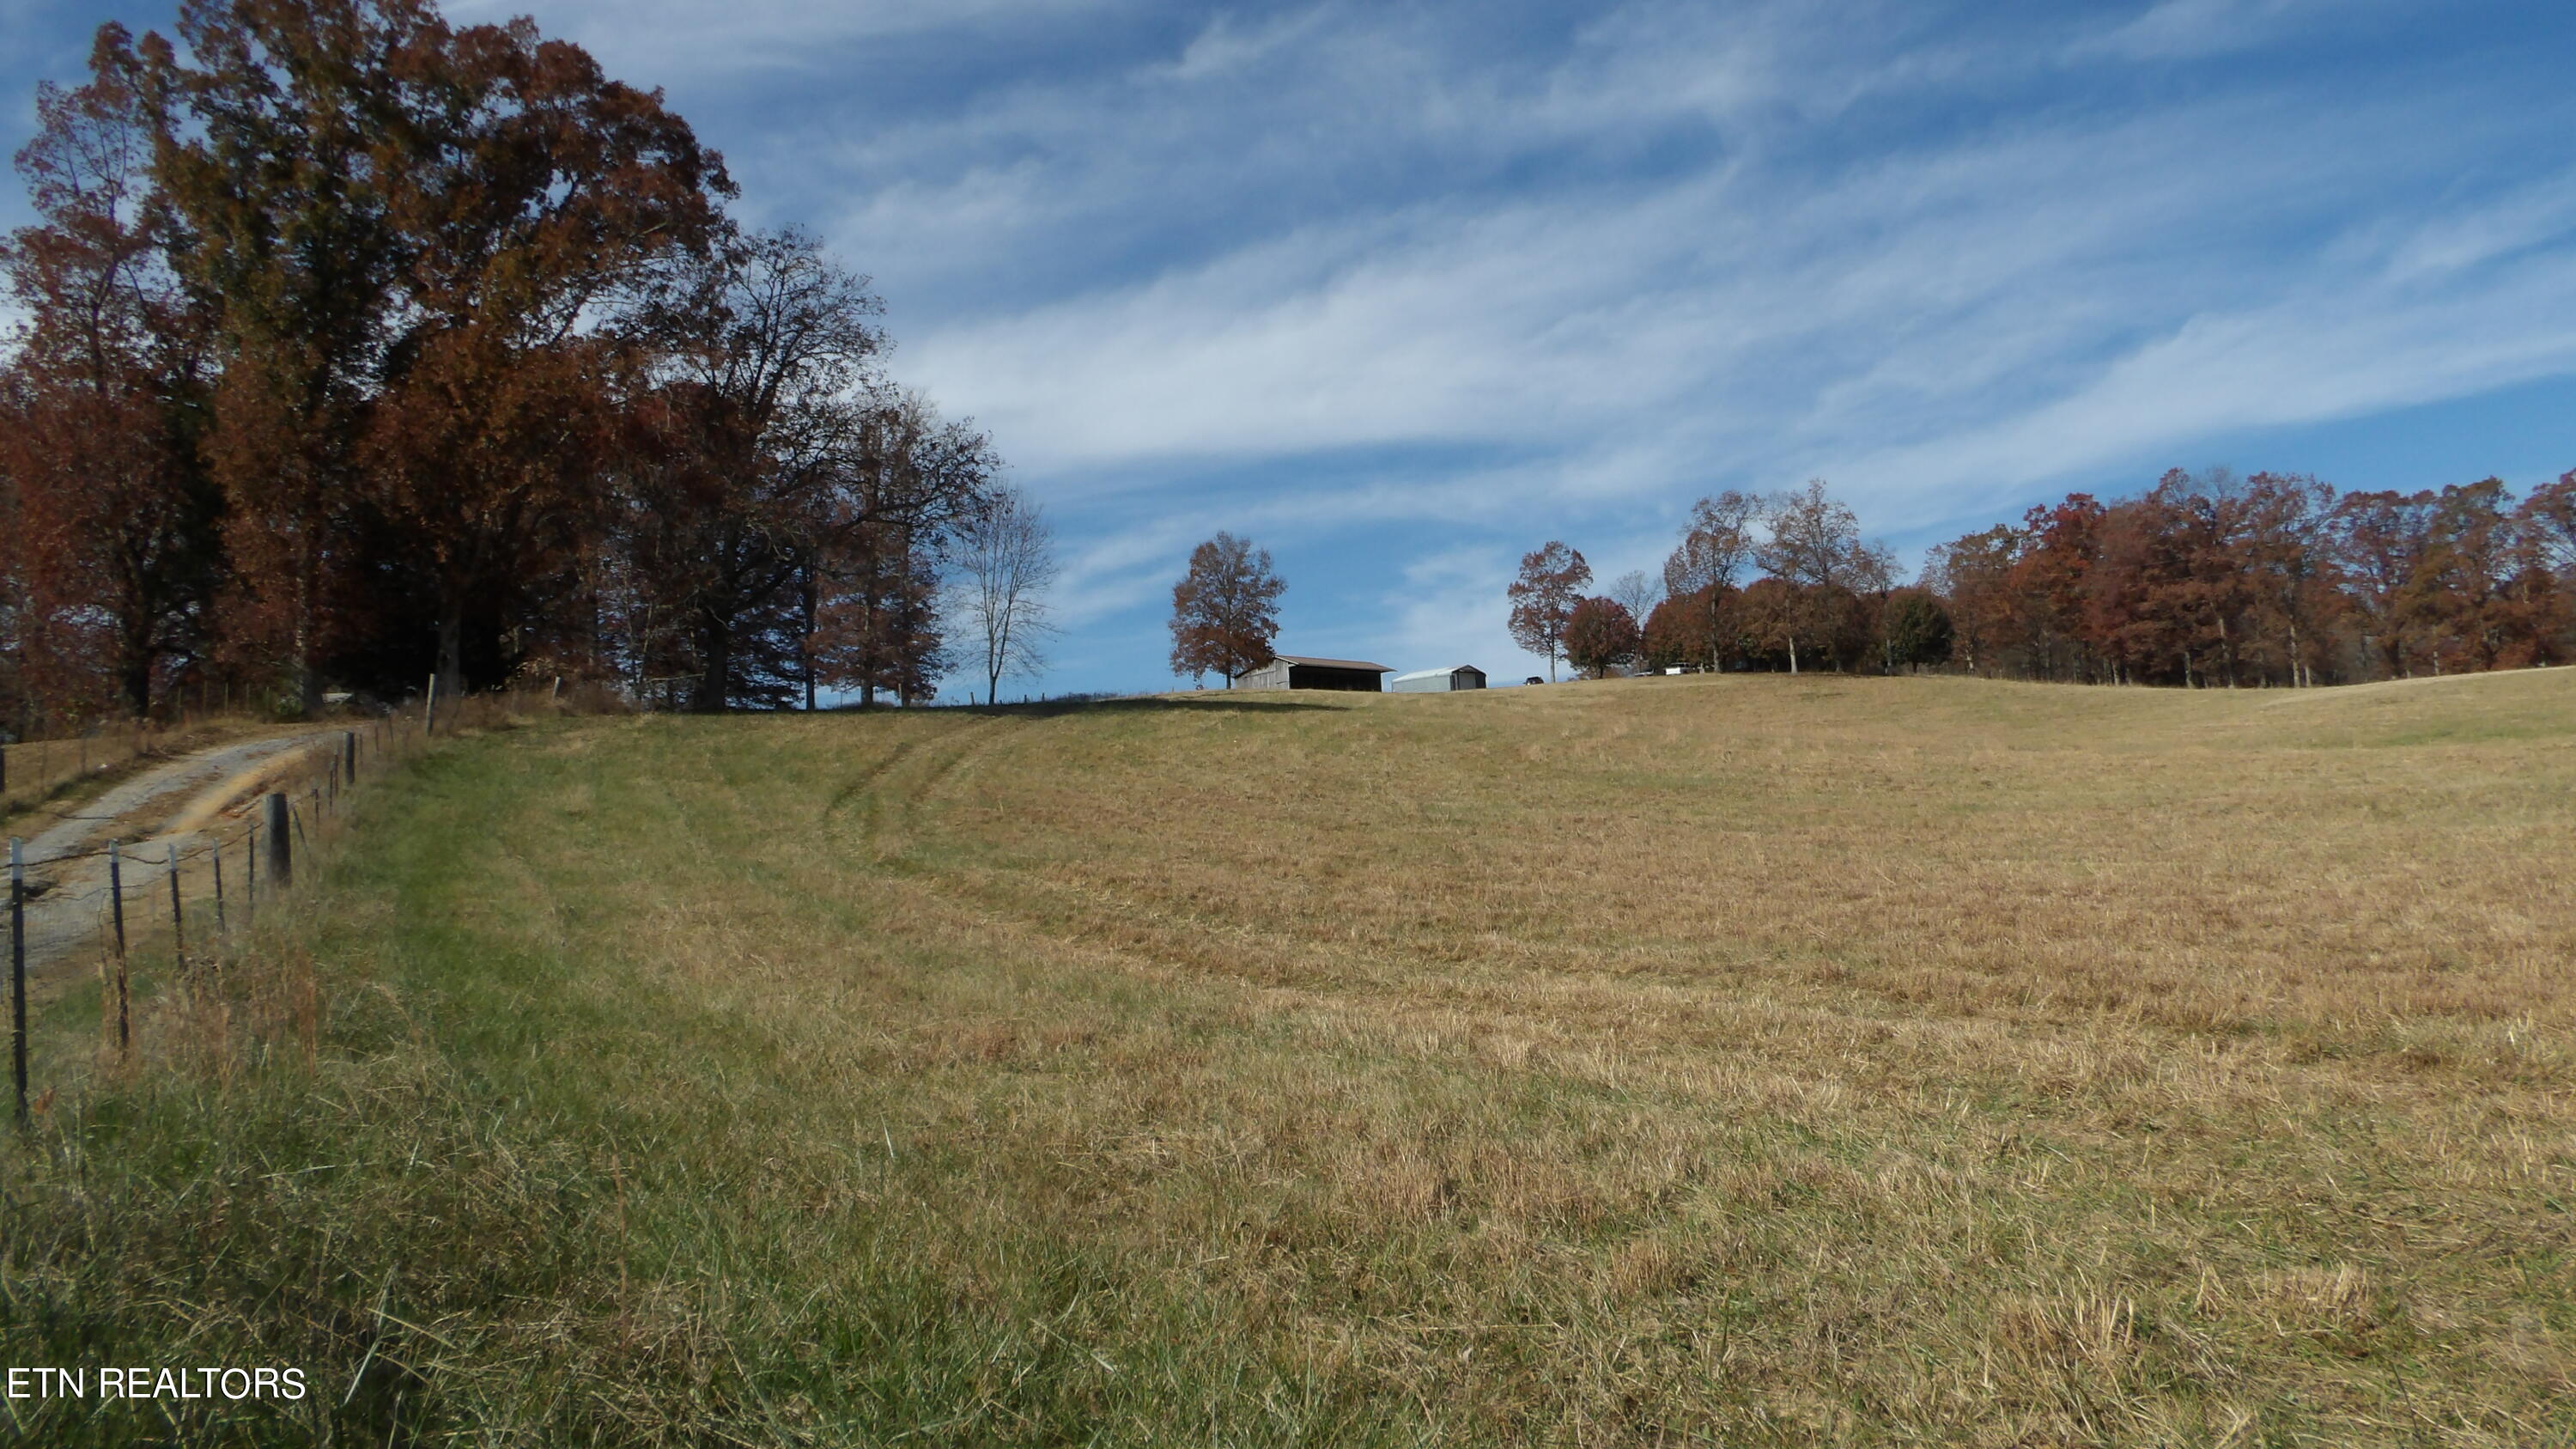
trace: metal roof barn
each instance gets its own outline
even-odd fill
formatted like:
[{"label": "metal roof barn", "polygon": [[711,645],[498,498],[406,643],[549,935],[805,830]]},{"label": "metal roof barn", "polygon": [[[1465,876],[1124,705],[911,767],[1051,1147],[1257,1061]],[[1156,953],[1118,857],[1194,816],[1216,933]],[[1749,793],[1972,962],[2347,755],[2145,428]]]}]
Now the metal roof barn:
[{"label": "metal roof barn", "polygon": [[1386,683],[1387,692],[1447,692],[1487,688],[1487,675],[1471,664],[1420,670],[1397,675]]},{"label": "metal roof barn", "polygon": [[1390,667],[1362,661],[1282,655],[1242,679],[1241,687],[1253,689],[1312,689],[1381,692],[1381,676],[1391,672]]}]

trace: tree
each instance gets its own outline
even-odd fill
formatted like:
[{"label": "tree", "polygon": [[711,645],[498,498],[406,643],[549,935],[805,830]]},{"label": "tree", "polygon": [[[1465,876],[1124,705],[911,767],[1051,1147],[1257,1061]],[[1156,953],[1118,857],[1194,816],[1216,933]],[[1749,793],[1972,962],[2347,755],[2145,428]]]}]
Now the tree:
[{"label": "tree", "polygon": [[1276,574],[1270,553],[1222,530],[1193,550],[1186,575],[1174,588],[1171,627],[1174,644],[1170,662],[1175,673],[1197,678],[1211,672],[1223,676],[1229,688],[1241,677],[1272,661],[1278,625],[1277,602],[1286,585]]},{"label": "tree", "polygon": [[1684,665],[1715,669],[1720,661],[1718,621],[1721,608],[1710,600],[1717,588],[1713,584],[1694,594],[1668,596],[1651,610],[1642,629],[1640,653],[1649,666],[1658,669]]},{"label": "tree", "polygon": [[2576,583],[2576,470],[2571,470],[2554,481],[2534,489],[2517,508],[2517,524],[2541,565],[2566,582]]},{"label": "tree", "polygon": [[932,552],[915,534],[889,523],[852,532],[824,555],[818,570],[817,624],[808,648],[814,681],[829,688],[859,691],[863,705],[872,705],[881,689],[907,705],[933,696],[939,678],[951,665],[939,613],[940,577]]},{"label": "tree", "polygon": [[11,540],[21,552],[9,567],[18,603],[13,653],[23,688],[29,674],[58,699],[115,696],[133,715],[145,714],[181,671],[202,664],[211,639],[210,611],[222,576],[222,497],[204,471],[199,446],[207,398],[208,319],[162,263],[163,222],[147,204],[150,133],[126,76],[111,69],[80,89],[39,88],[39,134],[15,158],[40,219],[0,245],[0,269],[26,318],[0,386],[0,471],[12,494]]},{"label": "tree", "polygon": [[988,680],[987,704],[998,702],[998,681],[1005,676],[1037,674],[1045,668],[1044,642],[1055,632],[1044,595],[1058,577],[1051,532],[1038,505],[1014,488],[1001,487],[964,522],[953,555],[963,577],[958,617]]},{"label": "tree", "polygon": [[2314,684],[2319,626],[2336,609],[2330,561],[2324,547],[2325,523],[2334,502],[2334,489],[2311,476],[2258,472],[2247,479],[2237,511],[2239,567],[2248,575],[2255,626],[2268,636],[2264,644],[2284,668],[2293,688]]},{"label": "tree", "polygon": [[[1709,646],[1707,665],[1715,668],[1718,643],[1724,633],[1719,618],[1737,591],[1738,580],[1752,561],[1755,544],[1753,525],[1762,508],[1761,498],[1729,489],[1696,501],[1679,543],[1663,567],[1663,582],[1667,598],[1695,598],[1705,615],[1691,632],[1705,637]],[[1679,621],[1666,627],[1665,637],[1675,639]],[[1649,634],[1653,633],[1653,613],[1647,616]]]},{"label": "tree", "polygon": [[2388,678],[2407,677],[2426,646],[2416,610],[2409,609],[2412,587],[2426,557],[2435,495],[2427,490],[2410,495],[2389,491],[2347,493],[2338,501],[2327,520],[2327,545],[2346,582],[2346,596],[2360,619],[2365,645],[2375,645]]},{"label": "tree", "polygon": [[1954,627],[1954,644],[1971,673],[2000,673],[2004,667],[2003,653],[2011,635],[2010,578],[2027,541],[2019,530],[2001,524],[1928,549],[1921,585],[1945,603]]},{"label": "tree", "polygon": [[1637,621],[1624,604],[1607,596],[1579,599],[1570,612],[1561,643],[1568,661],[1597,679],[1606,677],[1610,670],[1636,659],[1641,641]]},{"label": "tree", "polygon": [[1894,563],[1885,548],[1863,541],[1854,512],[1828,494],[1821,478],[1772,500],[1766,522],[1768,537],[1753,548],[1755,561],[1785,588],[1764,601],[1758,613],[1764,635],[1785,647],[1792,674],[1800,672],[1800,645],[1825,645],[1840,659],[1856,631],[1852,614],[1857,595],[1886,590]]},{"label": "tree", "polygon": [[1592,572],[1580,553],[1553,539],[1539,549],[1523,556],[1519,574],[1506,592],[1513,605],[1508,625],[1514,640],[1530,653],[1547,658],[1553,681],[1556,662],[1561,657],[1564,634],[1581,590],[1592,581]]},{"label": "tree", "polygon": [[[40,708],[146,707],[214,667],[310,708],[325,678],[371,692],[402,688],[430,666],[449,689],[498,683],[524,667],[674,683],[700,708],[787,703],[844,666],[910,691],[935,655],[922,559],[981,497],[997,465],[987,439],[886,378],[873,294],[801,236],[741,232],[721,214],[731,182],[659,95],[616,83],[579,47],[542,37],[528,21],[452,27],[429,0],[187,0],[172,38],[100,27],[84,88],[39,95],[39,138],[19,157],[36,216],[0,256],[22,325],[0,373],[0,701],[24,728]],[[822,655],[893,629],[908,664]],[[839,576],[854,558],[888,559],[863,580]]]},{"label": "tree", "polygon": [[1785,661],[1793,674],[1799,672],[1798,646],[1802,640],[1812,639],[1815,621],[1804,590],[1777,577],[1766,576],[1753,581],[1732,600],[1722,617],[1734,625],[1751,655],[1768,668]]},{"label": "tree", "polygon": [[1606,595],[1626,609],[1634,620],[1641,621],[1648,618],[1666,594],[1658,579],[1640,570],[1631,570],[1614,581]]},{"label": "tree", "polygon": [[1755,542],[1752,526],[1763,507],[1759,497],[1729,490],[1696,501],[1679,545],[1666,561],[1663,572],[1664,593],[1673,596],[1701,593],[1713,587],[1721,591],[1732,589],[1754,556]]},{"label": "tree", "polygon": [[205,455],[229,505],[225,545],[244,587],[233,608],[234,630],[283,672],[286,695],[302,709],[319,704],[330,574],[340,564],[361,467],[357,455],[389,338],[387,314],[400,259],[384,183],[413,132],[391,81],[409,50],[437,21],[420,0],[214,0],[180,9],[177,47],[155,33],[132,45],[121,29],[102,27],[92,66],[102,76],[129,77],[153,128],[155,200],[171,217],[169,261],[185,286],[213,312],[219,365]]},{"label": "tree", "polygon": [[1880,617],[1884,664],[1890,670],[1942,664],[1950,658],[1953,641],[1953,624],[1948,614],[1928,591],[1920,588],[1899,588],[1890,594]]},{"label": "tree", "polygon": [[692,709],[786,702],[815,681],[802,644],[817,633],[822,568],[841,540],[866,528],[891,527],[928,543],[981,506],[999,464],[987,437],[967,422],[944,422],[926,398],[896,389],[877,369],[885,341],[874,320],[883,307],[862,278],[838,266],[802,233],[737,236],[668,279],[639,324],[667,361],[631,416],[624,469],[625,506],[621,530],[636,558],[635,585],[647,592],[629,611],[664,621],[641,653],[667,660],[645,672],[690,673]]},{"label": "tree", "polygon": [[[432,14],[410,29],[391,75],[363,77],[404,119],[373,147],[386,235],[399,261],[389,290],[380,390],[360,451],[368,501],[414,548],[434,589],[441,691],[464,689],[468,615],[489,640],[547,614],[605,500],[615,398],[629,356],[622,339],[593,319],[640,289],[658,260],[676,250],[704,255],[718,231],[716,196],[732,188],[686,124],[651,95],[609,79],[579,46],[541,39],[530,21],[452,30]],[[746,273],[749,285],[782,284],[782,267]],[[789,264],[817,265],[788,240]],[[761,238],[749,255],[766,261]]]},{"label": "tree", "polygon": [[2425,549],[2401,595],[2400,612],[2432,639],[2435,670],[2458,669],[2484,670],[2524,662],[2528,652],[2527,631],[2509,593],[2515,544],[2502,481],[2492,477],[2472,484],[2445,486],[2435,499],[2427,519]]},{"label": "tree", "polygon": [[1813,479],[1800,489],[1783,494],[1771,503],[1766,522],[1768,538],[1754,546],[1753,558],[1765,572],[1790,584],[1812,587],[1836,587],[1859,593],[1886,589],[1893,563],[1885,548],[1863,541],[1854,511],[1828,494],[1823,479]]}]

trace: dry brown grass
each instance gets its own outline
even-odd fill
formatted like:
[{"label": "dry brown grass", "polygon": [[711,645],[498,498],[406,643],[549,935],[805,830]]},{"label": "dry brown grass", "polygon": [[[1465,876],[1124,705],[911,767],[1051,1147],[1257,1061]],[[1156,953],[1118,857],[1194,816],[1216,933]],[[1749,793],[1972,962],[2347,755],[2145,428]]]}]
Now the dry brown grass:
[{"label": "dry brown grass", "polygon": [[[436,771],[311,949],[331,961],[336,1058],[297,1069],[411,1101],[421,1073],[460,1072],[531,1125],[511,1151],[573,1180],[587,1285],[540,1314],[455,1299],[441,1341],[485,1334],[449,1374],[554,1344],[636,1439],[716,1421],[783,1438],[1349,1440],[1376,1433],[1466,1442],[2542,1443],[2576,1431],[2576,672],[2300,694],[2128,692],[1938,680],[1699,678],[1434,697],[1253,696],[1090,707],[776,720],[591,722],[474,747]],[[312,1041],[311,971],[271,982],[262,1041]],[[702,1420],[704,1383],[795,1381],[793,1405]],[[885,1329],[888,1262],[938,1308]],[[506,1400],[450,1390],[487,1429]],[[845,1391],[907,1363],[906,1391]]]}]

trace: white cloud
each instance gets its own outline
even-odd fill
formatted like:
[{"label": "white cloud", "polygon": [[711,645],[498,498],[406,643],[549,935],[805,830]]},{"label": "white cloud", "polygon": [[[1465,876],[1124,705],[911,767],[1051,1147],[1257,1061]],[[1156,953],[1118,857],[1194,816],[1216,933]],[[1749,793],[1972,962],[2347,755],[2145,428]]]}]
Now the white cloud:
[{"label": "white cloud", "polygon": [[2368,7],[2364,0],[2259,0],[2160,0],[2132,19],[2079,41],[2072,49],[2077,56],[2100,55],[2137,60],[2189,59],[2267,44],[2301,23],[2339,10],[2346,15]]},{"label": "white cloud", "polygon": [[532,12],[546,33],[574,40],[595,53],[612,72],[647,86],[766,71],[805,70],[837,63],[837,53],[852,45],[945,30],[959,31],[1074,17],[1105,8],[1113,0],[844,0],[840,3],[809,3],[805,0],[613,0],[446,0],[442,10],[457,23],[494,23]]}]

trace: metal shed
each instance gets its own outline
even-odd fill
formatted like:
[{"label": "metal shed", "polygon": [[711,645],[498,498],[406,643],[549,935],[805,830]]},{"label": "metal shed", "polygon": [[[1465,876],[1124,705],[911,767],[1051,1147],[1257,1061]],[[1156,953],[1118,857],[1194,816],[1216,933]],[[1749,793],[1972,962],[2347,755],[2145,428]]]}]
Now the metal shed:
[{"label": "metal shed", "polygon": [[1263,667],[1242,678],[1241,687],[1253,689],[1314,689],[1381,692],[1381,676],[1391,672],[1389,667],[1363,661],[1280,655]]},{"label": "metal shed", "polygon": [[1446,692],[1487,688],[1487,677],[1483,671],[1471,665],[1454,666],[1413,671],[1397,675],[1386,683],[1387,692]]}]

